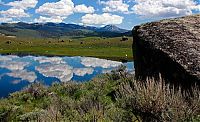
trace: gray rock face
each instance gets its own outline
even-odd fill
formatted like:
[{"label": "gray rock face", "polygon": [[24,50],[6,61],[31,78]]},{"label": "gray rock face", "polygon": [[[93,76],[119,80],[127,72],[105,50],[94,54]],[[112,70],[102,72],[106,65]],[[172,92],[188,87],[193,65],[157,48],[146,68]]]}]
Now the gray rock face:
[{"label": "gray rock face", "polygon": [[194,83],[200,84],[200,15],[194,15],[175,19],[164,20],[157,22],[148,23],[140,26],[137,26],[133,29],[134,41],[133,47],[136,51],[134,55],[135,62],[136,78],[140,79],[144,79],[149,76],[150,77],[158,77],[159,72],[163,78],[169,81],[172,81],[177,84],[180,84],[186,87]]}]

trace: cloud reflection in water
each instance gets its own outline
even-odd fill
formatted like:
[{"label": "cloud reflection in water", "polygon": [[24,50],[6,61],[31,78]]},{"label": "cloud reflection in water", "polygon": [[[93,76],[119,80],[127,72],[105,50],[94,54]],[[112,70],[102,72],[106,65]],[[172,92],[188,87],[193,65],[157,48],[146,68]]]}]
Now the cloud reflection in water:
[{"label": "cloud reflection in water", "polygon": [[93,74],[94,70],[93,68],[74,68],[73,71],[75,75],[80,76],[84,76],[88,74],[88,75]]},{"label": "cloud reflection in water", "polygon": [[30,82],[34,82],[37,78],[36,74],[34,73],[36,72],[29,72],[26,70],[16,70],[14,71],[10,72],[12,73],[7,73],[5,74],[11,77],[18,78],[20,78],[21,80],[25,80]]},{"label": "cloud reflection in water", "polygon": [[[29,82],[31,82],[38,81],[42,76],[45,83],[46,78],[56,78],[60,81],[62,82],[66,82],[72,80],[79,80],[81,76],[83,82],[86,76],[88,77],[86,78],[90,77],[90,79],[96,75],[109,72],[113,69],[123,64],[123,63],[115,61],[113,61],[102,59],[87,57],[53,57],[37,56],[39,57],[33,56],[27,56],[21,57],[13,55],[3,56],[0,55],[0,78],[6,75],[13,78],[13,81],[17,79],[14,79],[15,78],[20,78],[21,80],[25,80]],[[9,71],[10,72],[4,72],[3,69],[5,69]],[[79,79],[76,79],[75,75],[79,77]],[[0,79],[1,82],[1,78]]]},{"label": "cloud reflection in water", "polygon": [[118,66],[123,64],[123,63],[115,61],[105,60],[107,59],[102,59],[87,57],[82,57],[81,60],[81,64],[82,64],[87,67],[100,67],[105,68],[118,67]]},{"label": "cloud reflection in water", "polygon": [[36,70],[43,75],[47,77],[53,77],[57,78],[62,82],[66,82],[71,80],[73,76],[73,72],[72,67],[71,67],[66,64],[43,64],[41,65],[36,67]]},{"label": "cloud reflection in water", "polygon": [[[120,62],[107,60],[95,58],[85,57],[53,57],[37,56],[39,57],[33,56],[27,56],[21,57],[13,55],[0,55],[0,97],[5,96],[7,96],[9,93],[17,91],[22,89],[22,88],[27,86],[27,85],[36,81],[40,81],[44,83],[45,84],[49,85],[54,82],[60,81],[61,82],[67,82],[71,80],[80,81],[80,82],[85,81],[87,81],[100,74],[109,72],[117,67],[123,63]],[[133,70],[133,63],[127,63],[124,65],[127,65],[129,71]]]}]

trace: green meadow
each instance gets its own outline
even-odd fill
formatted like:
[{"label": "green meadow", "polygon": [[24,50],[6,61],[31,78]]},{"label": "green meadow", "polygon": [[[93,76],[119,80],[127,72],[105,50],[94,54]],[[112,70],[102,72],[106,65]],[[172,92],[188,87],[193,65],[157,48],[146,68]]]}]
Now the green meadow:
[{"label": "green meadow", "polygon": [[17,38],[1,36],[0,39],[0,54],[24,54],[39,55],[60,56],[85,56],[102,58],[114,60],[132,60],[133,58],[132,49],[132,45],[133,41],[132,37],[126,37],[129,39],[126,41],[121,41],[122,37],[108,38],[95,37],[75,38],[70,38],[64,37],[59,39],[41,38]]}]

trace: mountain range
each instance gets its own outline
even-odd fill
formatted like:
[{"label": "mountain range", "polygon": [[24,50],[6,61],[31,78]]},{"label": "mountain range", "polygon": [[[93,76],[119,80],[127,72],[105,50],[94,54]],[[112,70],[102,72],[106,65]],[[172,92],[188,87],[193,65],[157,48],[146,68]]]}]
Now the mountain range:
[{"label": "mountain range", "polygon": [[51,38],[70,37],[90,37],[94,36],[103,37],[112,37],[127,36],[131,36],[131,32],[130,30],[122,29],[114,25],[107,25],[103,27],[86,26],[74,24],[56,23],[29,23],[19,22],[17,23],[1,23],[0,26],[0,33],[9,36],[25,37],[44,38]]}]

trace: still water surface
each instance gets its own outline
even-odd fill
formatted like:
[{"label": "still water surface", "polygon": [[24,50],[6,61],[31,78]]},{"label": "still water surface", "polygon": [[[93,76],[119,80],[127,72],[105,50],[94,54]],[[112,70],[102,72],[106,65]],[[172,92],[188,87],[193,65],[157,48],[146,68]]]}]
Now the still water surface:
[{"label": "still water surface", "polygon": [[104,73],[110,72],[111,70],[115,69],[122,64],[126,66],[129,72],[133,72],[134,71],[133,66],[133,62],[129,62],[125,63],[114,61],[102,59],[87,57],[56,57],[34,56],[25,56],[21,57],[14,55],[0,55],[0,97],[4,97],[8,96],[8,94],[13,92],[18,91],[25,87],[31,83],[36,82],[41,82],[45,84],[46,85],[50,85],[54,82],[67,82],[71,80],[79,82],[82,82],[90,80],[97,75]]}]

